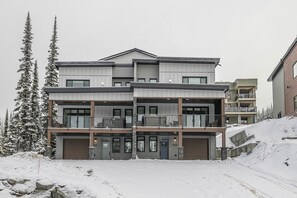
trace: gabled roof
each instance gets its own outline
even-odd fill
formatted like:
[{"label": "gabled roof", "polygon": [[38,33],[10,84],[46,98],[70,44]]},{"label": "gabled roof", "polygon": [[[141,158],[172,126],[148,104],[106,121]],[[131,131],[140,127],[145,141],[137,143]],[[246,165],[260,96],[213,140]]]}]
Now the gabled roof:
[{"label": "gabled roof", "polygon": [[271,74],[267,80],[268,81],[272,81],[273,79],[282,67],[283,66],[283,62],[287,57],[296,45],[297,43],[297,36],[286,52],[282,58],[282,60],[281,58],[278,64]]},{"label": "gabled roof", "polygon": [[152,58],[156,58],[157,56],[153,54],[137,48],[135,48],[122,52],[118,53],[101,59],[99,60],[101,61],[105,60],[104,61],[110,60],[124,55],[134,52],[137,52],[143,54]]}]

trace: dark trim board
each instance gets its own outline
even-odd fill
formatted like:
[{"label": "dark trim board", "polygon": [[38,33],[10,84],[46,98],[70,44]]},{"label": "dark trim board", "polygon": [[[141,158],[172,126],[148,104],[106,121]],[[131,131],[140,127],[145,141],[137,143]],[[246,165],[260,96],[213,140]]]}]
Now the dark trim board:
[{"label": "dark trim board", "polygon": [[47,87],[43,90],[48,93],[107,93],[124,92],[130,92],[134,91],[129,87],[126,87],[125,86],[121,87]]}]

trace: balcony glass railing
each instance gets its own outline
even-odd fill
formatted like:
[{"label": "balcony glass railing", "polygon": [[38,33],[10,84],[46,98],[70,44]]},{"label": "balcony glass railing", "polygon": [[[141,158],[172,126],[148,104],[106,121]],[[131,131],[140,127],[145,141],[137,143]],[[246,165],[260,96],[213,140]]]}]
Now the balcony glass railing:
[{"label": "balcony glass railing", "polygon": [[[203,114],[191,114],[189,115],[137,115],[136,127],[179,127],[179,122],[180,120],[183,128],[192,127],[192,128],[199,127],[219,127],[223,126],[222,121],[223,115]],[[90,128],[93,124],[94,128],[132,128],[133,124],[133,116],[119,117],[101,117],[79,116],[59,116],[52,120],[52,127],[57,128]]]},{"label": "balcony glass railing", "polygon": [[239,94],[238,93],[237,98],[241,99],[250,98],[255,98],[255,94],[251,93],[242,93],[244,94]]},{"label": "balcony glass railing", "polygon": [[257,107],[226,107],[225,110],[225,112],[257,112]]}]

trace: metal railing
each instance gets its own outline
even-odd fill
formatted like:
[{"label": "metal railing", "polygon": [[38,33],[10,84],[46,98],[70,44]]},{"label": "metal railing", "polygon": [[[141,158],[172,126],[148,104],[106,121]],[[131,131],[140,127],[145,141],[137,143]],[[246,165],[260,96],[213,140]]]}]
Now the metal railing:
[{"label": "metal railing", "polygon": [[243,94],[237,94],[237,99],[253,98],[255,98],[255,94],[251,93],[245,93]]}]

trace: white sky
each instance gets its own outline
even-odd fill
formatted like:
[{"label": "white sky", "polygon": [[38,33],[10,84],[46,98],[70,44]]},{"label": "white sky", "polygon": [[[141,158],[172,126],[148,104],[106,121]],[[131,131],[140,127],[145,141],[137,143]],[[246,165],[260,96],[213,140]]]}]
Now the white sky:
[{"label": "white sky", "polygon": [[94,60],[136,47],[160,56],[220,57],[222,67],[216,67],[216,81],[233,81],[237,78],[258,78],[257,106],[261,108],[268,106],[272,103],[272,88],[267,79],[294,39],[297,33],[297,20],[296,16],[297,0],[291,0],[182,0],[108,0],[104,1],[89,0],[0,0],[0,88],[1,92],[0,103],[0,117],[4,117],[6,109],[12,110],[14,106],[14,99],[16,95],[15,89],[19,76],[16,71],[19,67],[18,59],[22,57],[20,50],[27,11],[31,11],[32,29],[34,35],[33,46],[33,55],[39,61],[40,85],[43,86],[44,74],[47,61],[49,41],[52,33],[54,16],[58,16],[59,60]]}]

